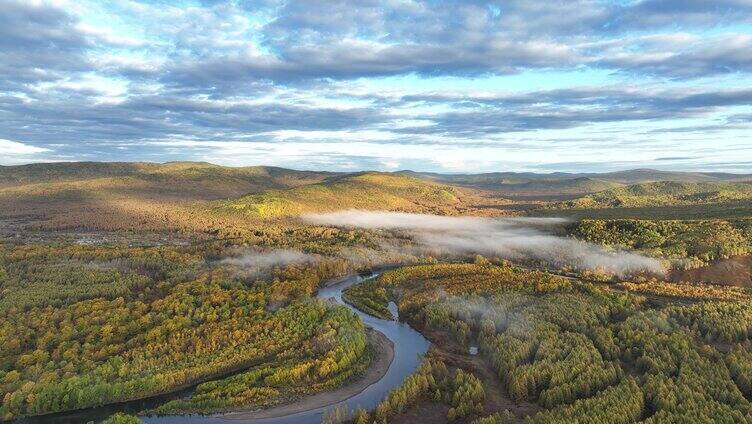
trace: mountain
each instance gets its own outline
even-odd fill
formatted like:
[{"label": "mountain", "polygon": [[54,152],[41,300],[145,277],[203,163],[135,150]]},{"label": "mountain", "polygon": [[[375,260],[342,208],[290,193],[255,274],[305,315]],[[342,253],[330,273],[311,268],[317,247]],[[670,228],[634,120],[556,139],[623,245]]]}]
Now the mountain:
[{"label": "mountain", "polygon": [[330,178],[323,182],[285,190],[269,190],[262,193],[245,196],[226,203],[225,207],[236,211],[240,211],[252,216],[267,218],[301,215],[305,213],[334,211],[348,209],[361,209],[403,211],[446,214],[455,213],[465,208],[465,201],[473,195],[466,190],[405,175],[374,172],[366,172]]},{"label": "mountain", "polygon": [[650,169],[636,169],[632,170],[604,173],[567,173],[559,172],[542,174],[527,172],[501,172],[474,174],[454,174],[422,173],[410,171],[400,171],[405,174],[428,178],[447,183],[478,188],[498,190],[508,188],[520,184],[535,182],[541,183],[538,187],[555,187],[555,182],[562,181],[593,180],[627,185],[648,182],[673,181],[684,182],[713,182],[752,179],[752,175],[746,175],[710,172],[682,172],[662,171]]},{"label": "mountain", "polygon": [[397,172],[400,174],[407,175],[439,181],[445,183],[490,190],[494,190],[500,188],[500,186],[522,184],[537,181],[554,181],[575,179],[580,177],[579,175],[563,173],[540,174],[525,172],[521,173],[513,172],[499,172],[475,174],[447,174],[423,172],[416,172],[407,170]]},{"label": "mountain", "polygon": [[535,180],[519,183],[507,183],[497,186],[495,190],[505,197],[516,198],[548,198],[553,196],[567,198],[574,196],[597,192],[623,186],[621,184],[603,180],[586,177],[577,177],[579,178],[555,180]]},{"label": "mountain", "polygon": [[[599,174],[589,174],[603,180],[626,184],[634,184],[650,182],[672,181],[679,182],[716,182],[732,180],[742,177],[741,175],[737,174],[713,172],[684,172],[662,171],[651,169],[636,169],[632,170],[614,172]],[[752,177],[749,174],[743,177]]]}]

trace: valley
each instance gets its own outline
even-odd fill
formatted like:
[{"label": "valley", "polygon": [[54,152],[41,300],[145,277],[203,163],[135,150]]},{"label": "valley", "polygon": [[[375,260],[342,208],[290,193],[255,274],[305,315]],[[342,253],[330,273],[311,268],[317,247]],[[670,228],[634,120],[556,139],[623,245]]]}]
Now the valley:
[{"label": "valley", "polygon": [[699,421],[721,417],[730,422],[751,421],[750,390],[750,255],[752,251],[752,176],[637,171],[609,174],[512,174],[447,175],[404,172],[327,173],[263,167],[232,168],[200,163],[72,163],[0,167],[0,378],[0,420],[34,423],[108,422],[401,423],[429,417],[431,422],[475,423],[603,421],[616,422],[673,422],[688,415]]},{"label": "valley", "polygon": [[471,0],[115,0],[0,0],[0,424],[752,424],[752,78],[752,0]]}]

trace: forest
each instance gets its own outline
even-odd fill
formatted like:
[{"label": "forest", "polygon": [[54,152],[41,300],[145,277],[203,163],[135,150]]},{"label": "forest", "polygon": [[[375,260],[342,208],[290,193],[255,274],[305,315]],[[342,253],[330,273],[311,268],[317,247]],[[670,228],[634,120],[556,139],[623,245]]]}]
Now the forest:
[{"label": "forest", "polygon": [[[749,400],[749,341],[752,331],[749,327],[751,307],[746,294],[732,287],[708,286],[707,290],[687,291],[681,295],[686,302],[665,304],[657,308],[648,301],[652,291],[620,290],[616,287],[600,286],[492,264],[457,263],[405,267],[383,274],[371,290],[386,289],[389,299],[398,302],[400,316],[446,346],[446,338],[463,347],[477,343],[481,354],[492,368],[510,398],[517,402],[534,402],[544,409],[536,414],[509,418],[511,423],[519,419],[532,423],[563,422],[749,422],[752,418]],[[500,416],[481,417],[482,408],[473,413],[478,422],[508,422]],[[423,389],[422,399],[442,399]],[[399,408],[388,403],[390,413],[399,413]],[[467,401],[464,410],[473,410],[473,402]]]},{"label": "forest", "polygon": [[[331,405],[322,420],[327,423],[453,422],[478,424],[598,422],[752,422],[752,283],[708,283],[698,271],[752,254],[752,215],[690,217],[674,213],[684,208],[726,206],[746,201],[746,182],[653,184],[641,173],[551,179],[526,175],[437,176],[414,173],[322,173],[259,167],[229,169],[208,164],[176,163],[11,167],[0,169],[0,352],[0,421],[55,414],[165,395],[165,400],[144,409],[123,411],[93,423],[138,423],[147,416],[263,411],[295,404],[360,383],[386,353],[354,309],[389,322],[397,320],[415,329],[432,344],[416,366],[378,402],[366,409]],[[550,269],[537,260],[463,249],[427,249],[415,230],[310,224],[301,214],[354,208],[497,219],[558,212],[600,210],[615,216],[574,218],[546,229],[555,237],[578,240],[610,256],[626,251],[656,259],[668,269],[666,274],[603,275],[596,270]],[[342,291],[342,304],[316,295],[348,274],[380,272],[377,278],[361,280]],[[649,196],[662,197],[658,204],[674,209],[666,219],[623,218],[622,211],[644,207]],[[548,195],[563,189],[576,198],[591,196],[586,208],[573,208]],[[744,278],[744,269],[729,268]]]},{"label": "forest", "polygon": [[747,182],[692,182],[670,181],[657,181],[607,189],[590,194],[565,203],[559,206],[570,208],[603,208],[626,207],[659,206],[699,205],[729,203],[739,201],[749,201],[752,197],[752,185]]},{"label": "forest", "polygon": [[705,265],[725,258],[752,253],[752,219],[720,220],[641,220],[629,219],[605,220],[583,219],[568,225],[566,230],[569,235],[589,242],[621,248],[635,249],[646,254],[671,260],[674,266],[682,268],[691,268]]},{"label": "forest", "polygon": [[[276,389],[257,388],[253,393],[235,394],[237,404],[270,404],[300,396],[299,392],[279,390],[281,383],[293,386],[305,380],[307,390],[315,391],[337,386],[367,366],[369,360],[362,323],[345,308],[332,307],[310,297],[320,281],[346,272],[345,263],[324,260],[314,266],[277,268],[260,280],[238,273],[230,267],[205,265],[215,246],[197,248],[156,247],[150,248],[26,245],[5,245],[2,250],[0,279],[3,295],[0,311],[0,399],[0,416],[4,419],[84,408],[168,392],[241,369],[251,369],[247,375],[240,375],[222,387],[200,386],[194,403],[204,409],[219,408],[212,399],[237,388],[237,381],[271,381]],[[197,409],[196,405],[172,405],[168,408]]]}]

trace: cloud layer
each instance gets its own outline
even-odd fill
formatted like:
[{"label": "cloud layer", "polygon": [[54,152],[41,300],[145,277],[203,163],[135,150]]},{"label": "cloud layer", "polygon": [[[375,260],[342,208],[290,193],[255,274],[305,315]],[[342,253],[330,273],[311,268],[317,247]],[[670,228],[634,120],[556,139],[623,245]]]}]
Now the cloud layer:
[{"label": "cloud layer", "polygon": [[[23,160],[148,160],[205,159],[234,165],[266,163],[301,168],[459,170],[532,169],[531,162],[546,170],[561,170],[572,164],[592,170],[652,165],[668,168],[743,169],[737,158],[752,152],[746,142],[750,129],[751,98],[752,48],[752,3],[746,0],[527,1],[293,0],[177,2],[0,0],[0,138],[40,149]],[[294,153],[306,145],[315,153],[302,157]]]},{"label": "cloud layer", "polygon": [[603,270],[622,276],[643,272],[663,274],[664,270],[658,261],[630,252],[609,252],[598,246],[573,239],[553,235],[545,228],[567,222],[559,218],[512,218],[498,219],[467,217],[452,217],[390,212],[376,212],[351,210],[332,213],[307,215],[305,219],[313,224],[323,225],[406,231],[411,234],[415,242],[426,249],[452,254],[480,254],[516,260],[528,260],[541,261],[551,266],[595,270]]}]

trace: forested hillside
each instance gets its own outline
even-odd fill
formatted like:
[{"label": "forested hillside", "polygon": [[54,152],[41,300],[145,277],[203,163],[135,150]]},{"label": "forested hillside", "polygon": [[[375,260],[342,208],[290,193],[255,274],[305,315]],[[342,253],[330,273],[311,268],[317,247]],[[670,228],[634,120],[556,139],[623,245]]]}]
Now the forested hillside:
[{"label": "forested hillside", "polygon": [[454,184],[488,190],[513,199],[538,199],[545,200],[568,199],[617,187],[621,188],[622,184],[588,177],[582,177],[567,179],[521,179],[511,179],[501,178],[497,181],[482,179],[478,181],[473,177],[468,177],[464,179],[455,179],[449,180]]},{"label": "forested hillside", "polygon": [[[303,266],[280,266],[266,274],[240,273],[229,265],[207,265],[207,258],[222,253],[224,245],[147,248],[27,245],[6,244],[0,247],[0,371],[0,420],[84,408],[166,393],[240,369],[252,368],[247,378],[276,382],[269,388],[260,383],[249,392],[244,389],[233,395],[233,402],[201,385],[195,402],[203,409],[216,409],[222,406],[259,406],[289,401],[292,397],[338,386],[361,371],[368,363],[363,323],[346,308],[333,306],[310,298],[322,279],[344,274],[350,269],[346,261],[324,260]],[[221,390],[235,390],[231,384]]]},{"label": "forested hillside", "polygon": [[665,171],[650,169],[634,169],[630,170],[600,173],[575,173],[561,172],[545,173],[523,172],[497,172],[474,174],[412,173],[436,179],[441,181],[472,185],[484,185],[488,186],[500,184],[517,184],[535,181],[562,181],[582,179],[593,179],[626,185],[650,182],[668,181],[689,182],[711,182],[741,180],[752,178],[750,174],[745,175],[716,172],[687,172]]},{"label": "forested hillside", "polygon": [[[746,398],[749,393],[749,316],[752,312],[747,297],[739,298],[736,289],[712,288],[683,293],[686,303],[676,303],[654,310],[642,297],[574,281],[482,262],[475,264],[445,264],[408,267],[384,273],[372,290],[385,289],[398,304],[401,317],[424,331],[443,349],[464,349],[477,343],[484,361],[495,371],[495,376],[516,405],[475,422],[504,423],[523,418],[530,423],[599,422],[622,423],[642,422],[747,422],[752,419],[752,406]],[[451,398],[434,395],[434,388],[406,381],[404,387],[393,393],[397,400],[400,391],[410,394],[402,403],[391,401],[375,411],[375,417],[389,416],[426,402],[453,402]],[[485,412],[483,403],[492,393],[468,390],[478,395],[465,398],[458,404],[450,403],[452,414],[482,416]],[[546,410],[526,417],[519,405],[533,401]],[[647,291],[642,294],[662,296],[669,294]],[[435,362],[428,360],[427,369],[435,369]],[[730,343],[732,354],[724,355]],[[477,367],[475,375],[484,375]],[[416,378],[427,371],[419,370]]]},{"label": "forested hillside", "polygon": [[57,185],[53,183],[67,183],[89,181],[104,188],[118,180],[125,181],[123,185],[114,185],[113,189],[131,189],[136,192],[148,189],[153,192],[172,193],[177,195],[185,191],[200,198],[220,198],[273,188],[284,188],[319,182],[328,177],[337,174],[325,172],[299,171],[287,169],[261,166],[249,167],[227,167],[200,162],[138,163],[122,162],[74,162],[66,163],[34,164],[18,166],[0,166],[0,187],[4,188],[38,184],[49,184],[38,186],[39,191],[46,187],[52,192],[65,188],[75,188],[76,185]]},{"label": "forested hillside", "polygon": [[297,171],[266,167],[231,168],[204,163],[182,162],[162,164],[140,163],[87,163],[83,162],[0,167],[0,219],[14,229],[73,230],[126,230],[142,232],[176,231],[193,234],[210,233],[233,227],[239,222],[230,216],[212,213],[210,201],[231,198],[270,189],[283,189],[319,182],[333,175],[329,173]]},{"label": "forested hillside", "polygon": [[639,250],[652,256],[674,259],[674,266],[678,268],[691,268],[705,265],[723,259],[752,252],[752,219],[724,220],[695,220],[689,221],[667,220],[597,220],[587,219],[578,221],[567,226],[568,234],[593,243]]},{"label": "forested hillside", "polygon": [[714,183],[654,182],[634,185],[606,190],[564,203],[556,206],[567,208],[616,208],[620,207],[629,208],[651,206],[668,206],[703,205],[744,201],[752,201],[752,183],[730,183],[726,182]]},{"label": "forested hillside", "polygon": [[440,214],[455,214],[472,209],[467,201],[472,199],[473,195],[465,190],[412,177],[390,174],[369,172],[334,178],[322,183],[314,184],[289,190],[270,190],[259,194],[251,195],[228,202],[226,207],[255,217],[270,218],[285,216],[296,216],[307,213],[318,212],[326,212],[349,209],[362,209],[418,212]]},{"label": "forested hillside", "polygon": [[[370,409],[329,408],[325,423],[420,422],[500,423],[637,422],[752,422],[752,345],[751,274],[734,268],[742,283],[702,278],[713,266],[748,266],[752,245],[751,185],[722,174],[679,175],[693,182],[654,182],[622,187],[631,178],[678,177],[645,170],[602,176],[516,174],[449,176],[370,172],[335,174],[262,167],[230,168],[201,163],[137,164],[81,163],[0,167],[0,419],[5,420],[148,398],[155,404],[127,412],[177,414],[284,409],[362,385],[388,353],[349,306],[386,321],[401,320],[434,343],[419,367]],[[378,213],[367,216],[391,225],[352,226],[327,219],[312,225],[303,215],[352,209],[475,217],[470,219]],[[317,295],[347,274],[388,268],[379,278],[356,283],[342,293],[343,304]],[[599,263],[617,264],[623,260],[667,265],[667,272],[605,274],[596,269]],[[551,243],[581,252],[583,269],[564,264],[548,270],[543,260]],[[585,219],[497,221],[486,217],[534,215],[543,212],[557,216],[584,214]],[[617,214],[640,209],[646,219],[599,219],[597,213]],[[116,414],[108,422],[139,422],[139,417]],[[732,217],[707,217],[726,207],[735,208]],[[551,196],[580,196],[568,203],[553,201]],[[395,219],[410,219],[410,226],[393,225]]]},{"label": "forested hillside", "polygon": [[383,173],[336,174],[320,172],[297,171],[266,167],[231,168],[202,163],[178,163],[162,164],[120,163],[75,163],[30,165],[0,168],[0,220],[17,229],[109,231],[176,232],[188,235],[230,236],[251,231],[249,219],[265,219],[295,216],[308,212],[331,211],[350,208],[379,209],[445,214],[471,213],[482,214],[499,214],[498,210],[485,206],[503,203],[503,200],[486,198],[471,190],[449,186],[402,175]]}]

